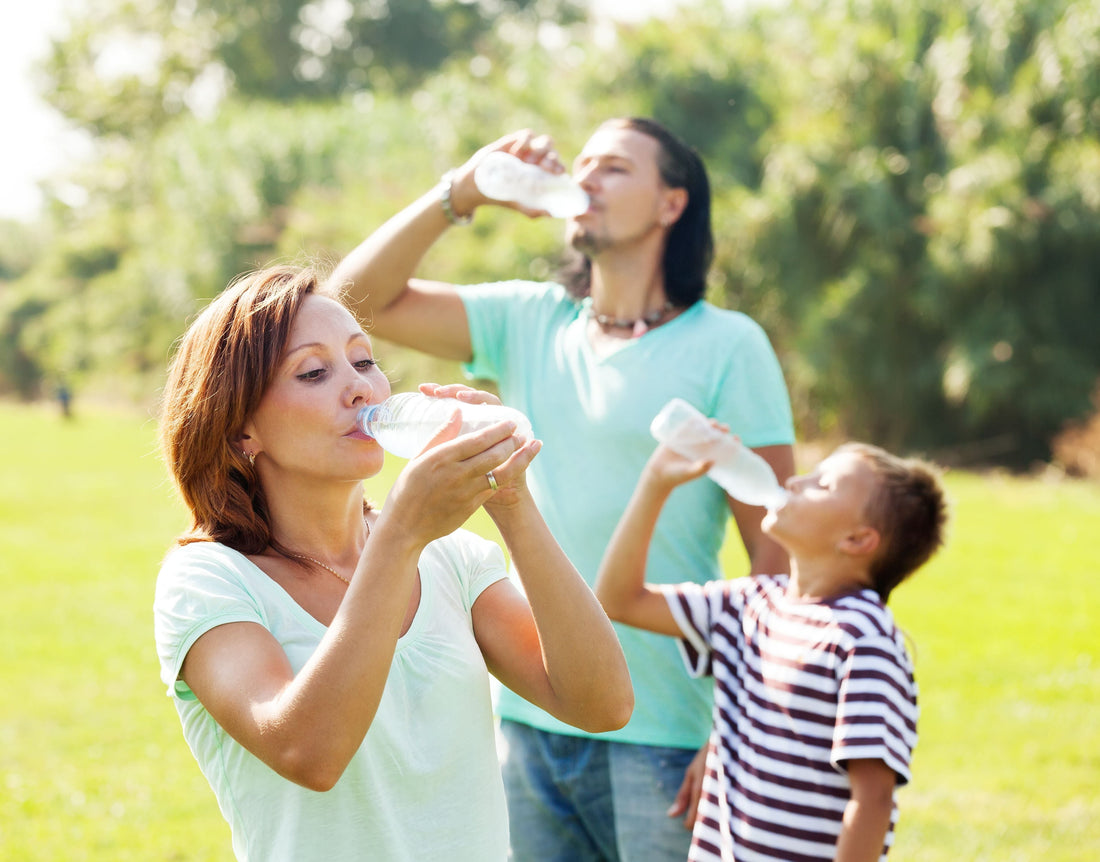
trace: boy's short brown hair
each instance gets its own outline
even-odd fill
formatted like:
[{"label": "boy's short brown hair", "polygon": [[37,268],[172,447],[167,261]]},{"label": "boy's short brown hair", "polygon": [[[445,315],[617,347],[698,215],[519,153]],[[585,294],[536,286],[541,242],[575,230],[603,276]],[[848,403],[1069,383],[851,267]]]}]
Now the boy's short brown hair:
[{"label": "boy's short brown hair", "polygon": [[870,444],[850,443],[840,447],[837,451],[855,454],[867,461],[878,479],[878,487],[868,502],[865,516],[881,537],[880,547],[870,568],[873,587],[885,603],[894,588],[926,562],[943,543],[947,516],[947,503],[940,479],[940,471],[935,465],[917,458],[902,458]]}]

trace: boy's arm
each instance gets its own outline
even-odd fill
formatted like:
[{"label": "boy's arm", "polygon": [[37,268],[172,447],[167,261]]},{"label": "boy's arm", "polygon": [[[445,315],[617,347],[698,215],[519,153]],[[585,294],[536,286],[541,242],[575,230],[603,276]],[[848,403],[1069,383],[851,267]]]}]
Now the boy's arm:
[{"label": "boy's arm", "polygon": [[662,592],[644,582],[649,548],[660,512],[669,495],[677,485],[703,475],[710,466],[709,462],[691,462],[662,445],[657,448],[644,469],[638,484],[605,552],[595,584],[596,595],[611,619],[639,628],[671,636],[681,636],[681,632]]},{"label": "boy's arm", "polygon": [[881,857],[893,809],[893,793],[896,781],[896,774],[884,761],[876,759],[856,759],[848,762],[848,773],[851,789],[851,796],[844,813],[842,829],[838,839],[835,858],[836,862],[877,862]]}]

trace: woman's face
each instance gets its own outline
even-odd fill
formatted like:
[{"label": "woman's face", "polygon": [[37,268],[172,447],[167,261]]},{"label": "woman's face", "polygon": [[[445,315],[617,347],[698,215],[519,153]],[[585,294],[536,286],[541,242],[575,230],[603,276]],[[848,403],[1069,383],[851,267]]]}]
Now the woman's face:
[{"label": "woman's face", "polygon": [[293,324],[285,352],[271,384],[245,428],[244,448],[257,453],[256,466],[264,483],[292,478],[358,481],[380,471],[384,455],[377,442],[363,434],[356,426],[356,415],[363,406],[383,401],[390,393],[389,381],[376,364],[369,338],[345,307],[331,298],[311,294],[306,297]]}]

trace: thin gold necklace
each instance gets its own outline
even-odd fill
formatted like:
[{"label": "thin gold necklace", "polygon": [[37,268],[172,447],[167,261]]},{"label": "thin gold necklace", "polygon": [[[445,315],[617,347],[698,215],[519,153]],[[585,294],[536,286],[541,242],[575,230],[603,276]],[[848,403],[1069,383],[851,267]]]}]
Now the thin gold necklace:
[{"label": "thin gold necklace", "polygon": [[[342,575],[330,566],[315,558],[307,555],[293,552],[288,550],[284,552],[290,556],[298,559],[310,562],[326,570],[331,573],[350,587],[350,580]],[[364,521],[366,529],[366,536],[369,540],[370,532],[369,522]]]}]

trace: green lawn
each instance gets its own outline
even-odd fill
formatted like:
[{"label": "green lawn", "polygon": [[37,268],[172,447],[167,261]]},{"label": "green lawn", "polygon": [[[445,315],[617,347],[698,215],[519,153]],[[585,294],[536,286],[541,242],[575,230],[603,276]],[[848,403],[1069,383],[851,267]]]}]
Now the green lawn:
[{"label": "green lawn", "polygon": [[[51,408],[0,405],[0,638],[0,670],[0,860],[231,860],[228,829],[181,736],[175,713],[160,683],[152,645],[151,602],[158,560],[185,521],[155,450],[154,423],[140,416],[79,408],[75,421],[64,423]],[[894,596],[895,612],[915,644],[922,711],[914,784],[901,792],[902,816],[893,860],[1047,860],[1100,859],[1100,642],[1094,622],[1100,611],[1100,488],[1090,484],[958,475],[948,477],[956,513],[949,549]],[[382,502],[388,479],[381,477],[367,487]],[[734,544],[727,549],[731,569],[740,568]],[[488,520],[480,517],[472,526],[488,531]]]}]

